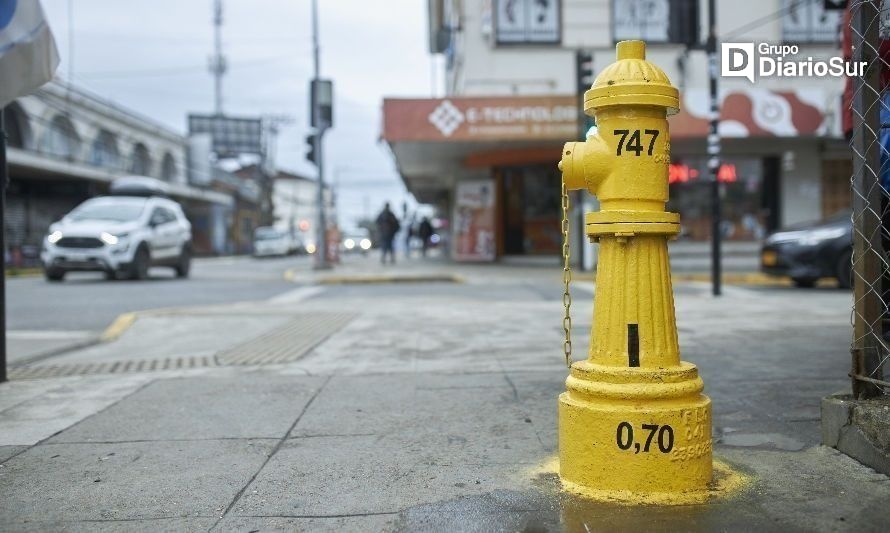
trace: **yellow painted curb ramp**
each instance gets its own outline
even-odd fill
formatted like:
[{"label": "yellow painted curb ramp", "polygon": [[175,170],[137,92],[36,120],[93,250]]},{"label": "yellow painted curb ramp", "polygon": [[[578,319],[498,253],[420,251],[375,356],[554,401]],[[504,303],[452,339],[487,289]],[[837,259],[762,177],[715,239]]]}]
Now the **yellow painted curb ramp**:
[{"label": "yellow painted curb ramp", "polygon": [[572,364],[565,391],[559,398],[559,473],[564,487],[575,493],[598,499],[645,503],[691,503],[708,499],[715,477],[712,459],[711,404],[695,365],[680,360],[667,242],[679,233],[679,215],[664,211],[668,195],[668,169],[670,161],[670,138],[667,116],[679,111],[678,92],[661,69],[645,59],[646,47],[643,41],[624,41],[617,44],[617,61],[602,71],[584,97],[584,112],[595,117],[598,131],[584,142],[566,142],[559,165],[566,190],[584,189],[599,198],[601,211],[585,215],[586,234],[600,245],[595,294],[595,311],[588,359]]}]

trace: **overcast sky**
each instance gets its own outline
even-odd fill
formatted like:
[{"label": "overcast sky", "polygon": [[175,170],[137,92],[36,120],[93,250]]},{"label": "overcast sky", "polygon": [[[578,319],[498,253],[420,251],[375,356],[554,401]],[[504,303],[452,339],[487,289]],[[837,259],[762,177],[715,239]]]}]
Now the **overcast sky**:
[{"label": "overcast sky", "polygon": [[[320,0],[321,75],[335,80],[335,127],[326,136],[326,179],[338,184],[338,202],[341,224],[348,227],[367,209],[373,215],[387,199],[400,207],[407,196],[386,145],[380,142],[382,96],[424,97],[431,95],[431,60],[427,51],[426,2],[419,0]],[[72,70],[74,83],[185,133],[187,112],[211,112],[213,107],[213,80],[206,67],[213,48],[212,0],[42,0],[61,55],[60,76],[67,79]],[[224,0],[223,50],[230,68],[224,79],[224,112],[235,115],[289,114],[296,121],[283,130],[278,143],[278,167],[307,175],[315,174],[315,167],[304,161],[308,116],[307,87],[312,71],[311,0]],[[73,24],[69,24],[69,3],[73,3]]]}]

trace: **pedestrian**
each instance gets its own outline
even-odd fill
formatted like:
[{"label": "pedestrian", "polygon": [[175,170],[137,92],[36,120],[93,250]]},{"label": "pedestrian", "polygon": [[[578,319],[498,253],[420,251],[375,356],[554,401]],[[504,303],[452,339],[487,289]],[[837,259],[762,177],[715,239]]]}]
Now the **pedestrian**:
[{"label": "pedestrian", "polygon": [[382,210],[376,220],[377,229],[381,244],[381,263],[385,264],[388,253],[392,263],[395,264],[394,241],[395,237],[401,227],[398,220],[390,208],[390,204],[386,202]]},{"label": "pedestrian", "polygon": [[412,240],[415,236],[414,225],[414,217],[410,221],[406,221],[405,240],[405,256],[408,260],[411,256],[411,246]]},{"label": "pedestrian", "polygon": [[427,252],[430,242],[431,237],[433,233],[433,229],[428,217],[423,217],[423,218],[419,225],[418,230],[418,236],[422,242],[422,256],[426,257]]}]

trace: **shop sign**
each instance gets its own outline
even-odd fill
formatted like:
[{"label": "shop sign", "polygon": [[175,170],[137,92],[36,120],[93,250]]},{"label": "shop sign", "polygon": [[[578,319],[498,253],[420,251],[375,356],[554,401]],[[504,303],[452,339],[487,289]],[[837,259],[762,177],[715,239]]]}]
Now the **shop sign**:
[{"label": "shop sign", "polygon": [[456,141],[479,140],[563,140],[573,138],[577,134],[578,104],[576,96],[554,96],[550,97],[496,97],[474,98],[418,99],[385,99],[384,104],[384,138],[388,141]]},{"label": "shop sign", "polygon": [[[697,180],[701,175],[700,171],[696,168],[684,163],[671,163],[669,166],[669,184],[680,183],[685,183]],[[736,165],[733,163],[724,163],[719,167],[717,175],[717,180],[722,183],[735,183],[738,179]]]},{"label": "shop sign", "polygon": [[[579,112],[576,96],[535,97],[459,97],[440,99],[385,99],[383,138],[388,142],[411,141],[446,142],[489,141],[565,141],[577,137]],[[799,89],[795,91],[777,91],[753,89],[725,91],[721,95],[720,134],[722,138],[840,136],[828,119],[834,113],[824,92],[818,89]],[[677,139],[706,137],[710,127],[708,96],[705,90],[692,89],[684,92],[680,113],[670,118],[671,137]]]},{"label": "shop sign", "polygon": [[[773,91],[768,89],[753,88],[742,90],[733,89],[721,93],[721,117],[719,131],[721,138],[839,136],[839,132],[829,118],[837,112],[827,94],[820,89],[799,89],[792,91]],[[680,113],[670,118],[671,139],[706,138],[710,125],[710,107],[708,92],[702,89],[690,89],[683,93]]]}]

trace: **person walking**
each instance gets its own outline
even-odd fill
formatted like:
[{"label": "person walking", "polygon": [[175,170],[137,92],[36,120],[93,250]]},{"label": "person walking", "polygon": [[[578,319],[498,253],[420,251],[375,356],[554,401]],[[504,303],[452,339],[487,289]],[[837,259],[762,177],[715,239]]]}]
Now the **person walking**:
[{"label": "person walking", "polygon": [[385,264],[388,253],[392,263],[395,264],[394,241],[395,237],[401,227],[398,220],[390,208],[390,204],[386,202],[382,210],[376,220],[377,229],[381,244],[381,263]]},{"label": "person walking", "polygon": [[430,243],[430,239],[433,233],[433,229],[428,217],[423,217],[423,218],[419,225],[418,230],[418,236],[422,242],[422,256],[426,258],[427,251]]},{"label": "person walking", "polygon": [[411,250],[412,240],[416,234],[414,228],[414,221],[416,220],[412,217],[409,221],[406,217],[405,242],[405,258],[410,260],[411,256]]}]

